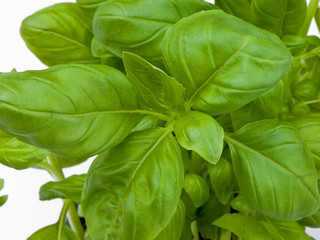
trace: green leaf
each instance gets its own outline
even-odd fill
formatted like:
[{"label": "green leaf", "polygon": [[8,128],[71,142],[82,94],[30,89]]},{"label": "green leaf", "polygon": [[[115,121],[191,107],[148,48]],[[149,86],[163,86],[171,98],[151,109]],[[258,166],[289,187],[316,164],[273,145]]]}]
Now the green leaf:
[{"label": "green leaf", "polygon": [[237,17],[241,18],[246,21],[249,22],[251,21],[250,6],[251,8],[251,0],[215,0],[215,4],[218,6],[227,13],[228,13]]},{"label": "green leaf", "polygon": [[210,163],[215,164],[219,161],[223,148],[223,138],[224,134],[223,129],[217,122],[216,120],[207,114],[195,111],[189,111],[184,115],[180,118],[176,120],[174,127],[174,131],[176,135],[178,141],[181,146],[189,150],[193,150]]},{"label": "green leaf", "polygon": [[140,122],[132,131],[139,131],[151,128],[162,127],[164,127],[166,122],[160,119],[156,118],[152,116],[148,116],[148,115],[144,117]]},{"label": "green leaf", "polygon": [[252,20],[254,24],[261,28],[265,29],[274,33],[281,37],[288,34],[297,35],[305,20],[306,16],[306,8],[307,4],[305,0],[252,0],[251,6],[252,14]]},{"label": "green leaf", "polygon": [[109,0],[76,0],[76,3],[80,6],[86,8],[96,8],[101,4]]},{"label": "green leaf", "polygon": [[181,236],[183,229],[185,218],[185,207],[182,201],[179,201],[179,203],[175,212],[175,213],[169,223],[160,233],[155,239],[156,240],[179,240]]},{"label": "green leaf", "polygon": [[19,169],[26,169],[43,160],[49,155],[49,152],[45,150],[37,148],[31,145],[24,143],[9,135],[2,131],[0,131],[0,163],[12,168]]},{"label": "green leaf", "polygon": [[153,239],[168,225],[176,210],[179,200],[183,183],[183,170],[182,159],[179,147],[171,133],[172,128],[156,128],[133,133],[120,144],[114,148],[107,151],[94,160],[88,172],[82,198],[82,202],[83,212],[87,221],[88,228],[93,239],[105,239],[114,240],[123,239],[130,240]]},{"label": "green leaf", "polygon": [[93,37],[91,26],[91,19],[74,3],[59,3],[41,10],[26,18],[21,25],[20,33],[28,48],[45,64],[49,66],[67,63],[83,63],[87,64],[91,63],[99,63],[100,59],[94,57],[91,52],[91,41]]},{"label": "green leaf", "polygon": [[79,238],[71,229],[64,225],[61,229],[60,236],[59,233],[59,225],[57,222],[56,224],[50,225],[39,230],[30,236],[27,240],[58,240],[56,239],[63,240],[79,240]]},{"label": "green leaf", "polygon": [[119,143],[126,137],[142,118],[142,114],[147,113],[137,109],[136,93],[133,86],[123,73],[108,66],[98,65],[85,65],[69,64],[55,66],[46,70],[36,71],[29,71],[18,73],[8,73],[0,75],[0,123],[1,127],[19,139],[49,151],[66,158],[86,158],[97,154]]},{"label": "green leaf", "polygon": [[172,114],[176,113],[183,112],[185,103],[184,100],[184,96],[185,90],[180,83],[179,83],[173,78],[169,76],[162,70],[152,65],[142,58],[132,53],[124,52],[123,55],[123,59],[125,68],[128,78],[136,87],[141,97],[149,107],[155,111],[160,112],[164,114]]},{"label": "green leaf", "polygon": [[208,168],[208,173],[210,177],[212,187],[217,197],[222,204],[226,204],[229,200],[233,193],[233,189],[235,181],[234,176],[233,170],[232,166],[230,162],[224,158],[221,158],[217,164],[215,165],[210,165]]},{"label": "green leaf", "polygon": [[291,54],[282,41],[273,34],[260,29],[220,10],[199,12],[183,19],[169,29],[161,45],[163,55],[167,68],[172,76],[186,88],[188,100],[187,107],[214,115],[226,113],[235,110],[252,101],[260,95],[270,89],[289,72],[291,64]]},{"label": "green leaf", "polygon": [[85,174],[81,175],[74,175],[65,179],[61,181],[55,182],[49,182],[41,186],[39,194],[40,194],[40,200],[49,200],[57,198],[68,199],[70,199],[75,202],[79,204],[81,203],[81,195],[82,193],[85,180]]},{"label": "green leaf", "polygon": [[163,0],[142,0],[136,1],[118,0],[116,1],[107,1],[98,7],[93,22],[93,29],[95,37],[112,53],[119,57],[122,56],[123,51],[131,52],[137,54],[156,66],[163,67],[163,64],[159,46],[169,26],[175,23],[184,17],[189,16],[199,11],[212,9],[212,5],[201,0],[177,0],[173,1]]},{"label": "green leaf", "polygon": [[310,216],[304,218],[299,221],[299,223],[305,226],[313,228],[320,228],[320,210],[317,211],[317,212]]},{"label": "green leaf", "polygon": [[190,197],[193,203],[197,208],[203,205],[208,200],[210,196],[210,192],[209,187],[205,180],[201,177],[199,175],[193,174],[186,174],[185,177],[184,181],[184,185],[183,187]]},{"label": "green leaf", "polygon": [[231,205],[233,209],[237,210],[238,212],[242,212],[246,213],[253,212],[253,211],[246,199],[241,195],[243,194],[239,194],[231,201],[230,205]]},{"label": "green leaf", "polygon": [[0,178],[0,190],[2,190],[4,186],[4,179]]},{"label": "green leaf", "polygon": [[0,196],[0,207],[5,204],[6,200],[7,202],[8,196],[6,195],[2,196]]},{"label": "green leaf", "polygon": [[258,220],[252,217],[246,216],[239,214],[226,214],[219,218],[220,219],[215,220],[213,224],[217,226],[222,228],[227,229],[234,233],[242,239],[245,240],[280,240],[273,238],[273,237],[264,227]]},{"label": "green leaf", "polygon": [[305,145],[299,134],[297,129],[292,124],[275,120],[261,120],[247,125],[236,132],[231,134],[225,135],[225,139],[228,143],[231,151],[233,167],[241,192],[252,208],[258,212],[274,218],[292,220],[298,220],[315,212],[319,207],[319,203],[320,199],[318,189],[316,169],[312,160],[305,148]]}]

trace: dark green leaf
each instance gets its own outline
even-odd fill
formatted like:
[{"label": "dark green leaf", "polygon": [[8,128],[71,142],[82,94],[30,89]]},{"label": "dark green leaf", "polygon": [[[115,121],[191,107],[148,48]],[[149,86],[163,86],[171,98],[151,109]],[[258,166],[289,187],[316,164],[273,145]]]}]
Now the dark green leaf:
[{"label": "dark green leaf", "polygon": [[246,21],[249,22],[251,21],[250,6],[251,8],[251,0],[215,0],[215,4],[218,6],[227,13],[231,14],[237,17],[241,18]]},{"label": "dark green leaf", "polygon": [[163,67],[163,64],[160,51],[159,46],[169,26],[177,22],[182,18],[193,14],[199,11],[212,9],[211,4],[201,0],[177,0],[173,1],[163,0],[140,0],[136,1],[118,0],[116,1],[106,1],[106,3],[99,6],[96,12],[93,23],[93,28],[94,34],[98,41],[102,43],[107,49],[118,57],[122,56],[123,51],[132,52],[142,57],[151,63],[159,67]]},{"label": "dark green leaf", "polygon": [[83,211],[87,221],[88,228],[93,239],[103,239],[116,240],[123,239],[130,240],[153,239],[168,225],[176,210],[183,185],[183,170],[182,159],[179,147],[171,133],[171,129],[156,128],[133,133],[115,148],[111,149],[95,159],[88,172],[84,189],[82,201]]},{"label": "dark green leaf", "polygon": [[305,226],[313,228],[320,228],[320,210],[317,211],[317,212],[310,216],[304,218],[299,221],[299,223]]},{"label": "dark green leaf", "polygon": [[2,196],[0,196],[0,207],[5,204],[6,200],[7,202],[8,196],[6,195]]},{"label": "dark green leaf", "polygon": [[241,192],[252,208],[258,212],[262,213],[274,218],[293,220],[298,220],[315,212],[319,207],[320,200],[317,181],[317,174],[311,157],[305,149],[305,145],[299,134],[297,129],[292,124],[275,120],[262,120],[247,125],[236,132],[231,134],[225,135],[225,139],[228,143],[231,150],[233,167]]},{"label": "dark green leaf", "polygon": [[186,174],[185,177],[184,181],[184,185],[183,187],[190,197],[193,203],[197,208],[201,206],[209,199],[210,193],[209,187],[205,180],[201,177],[199,175],[193,174]]},{"label": "dark green leaf", "polygon": [[227,160],[223,158],[222,157],[216,165],[210,165],[208,168],[208,173],[210,177],[212,187],[217,197],[222,204],[227,204],[233,192],[234,182],[235,182],[233,170],[231,163]]},{"label": "dark green leaf", "polygon": [[198,13],[183,19],[173,26],[168,31],[161,46],[165,62],[170,74],[186,88],[188,100],[187,107],[191,107],[196,110],[203,111],[213,115],[223,114],[234,110],[252,101],[260,95],[270,89],[289,72],[291,63],[291,54],[282,41],[273,34],[260,29],[220,10],[214,10]]},{"label": "dark green leaf", "polygon": [[306,8],[307,4],[305,0],[252,0],[251,6],[253,23],[259,27],[263,28],[272,32],[276,34],[281,37],[288,34],[297,35],[305,20],[306,14]]},{"label": "dark green leaf", "polygon": [[30,236],[27,240],[59,240],[79,240],[79,238],[71,229],[64,225],[61,229],[60,237],[59,234],[59,225],[57,222],[56,224],[50,225],[39,230]]},{"label": "dark green leaf", "polygon": [[49,200],[57,198],[68,199],[70,199],[79,204],[81,203],[81,195],[83,190],[83,186],[85,181],[85,174],[81,175],[74,175],[61,181],[55,182],[49,182],[41,186],[39,194],[40,194],[40,200]]},{"label": "dark green leaf", "polygon": [[119,143],[126,137],[142,118],[144,112],[137,109],[136,93],[133,86],[127,78],[119,71],[110,67],[101,65],[93,65],[89,66],[72,64],[51,67],[46,70],[4,74],[0,74],[0,125],[20,140],[22,140],[66,158],[86,158],[99,153]]},{"label": "dark green leaf", "polygon": [[94,57],[91,52],[91,41],[93,37],[91,26],[91,19],[74,3],[61,3],[45,8],[26,18],[22,23],[20,33],[27,46],[43,63],[49,66],[67,63],[99,63],[100,59]]},{"label": "dark green leaf", "polygon": [[216,120],[207,114],[195,111],[190,111],[184,115],[180,118],[176,120],[174,127],[174,131],[176,135],[178,141],[181,146],[188,150],[193,150],[210,163],[215,164],[219,161],[223,148],[223,139],[224,133],[222,127],[218,124]]},{"label": "dark green leaf", "polygon": [[184,111],[184,95],[185,91],[181,84],[179,83],[173,78],[169,76],[159,68],[155,67],[142,58],[132,53],[124,52],[123,55],[123,59],[125,68],[128,78],[136,87],[142,98],[149,107],[150,108],[156,111],[167,115],[182,112]]}]

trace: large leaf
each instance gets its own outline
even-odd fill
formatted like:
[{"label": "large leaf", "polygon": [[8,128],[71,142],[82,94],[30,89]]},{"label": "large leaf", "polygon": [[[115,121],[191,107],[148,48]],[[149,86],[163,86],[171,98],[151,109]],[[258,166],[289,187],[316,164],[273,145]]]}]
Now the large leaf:
[{"label": "large leaf", "polygon": [[251,0],[215,0],[215,4],[225,11],[226,12],[235,16],[241,18],[246,21],[249,22],[251,21],[250,6],[251,8]]},{"label": "large leaf", "polygon": [[79,237],[68,227],[64,225],[61,227],[58,222],[57,224],[50,225],[39,230],[30,236],[27,240],[59,240],[79,240]]},{"label": "large leaf", "polygon": [[175,212],[175,213],[169,223],[160,233],[155,239],[156,240],[179,240],[181,236],[184,224],[185,218],[185,207],[182,201],[180,201]]},{"label": "large leaf", "polygon": [[276,34],[281,37],[289,34],[293,35],[297,35],[300,29],[304,22],[306,15],[306,0],[252,0],[251,6],[252,14],[252,20],[254,24],[260,27],[268,30]]},{"label": "large leaf", "polygon": [[111,0],[99,6],[96,12],[93,23],[93,29],[95,37],[109,50],[118,57],[121,57],[123,51],[135,53],[142,57],[153,64],[159,67],[163,67],[159,46],[169,26],[177,22],[182,18],[193,14],[199,11],[212,9],[211,4],[201,0],[177,0],[173,1],[163,0],[139,0],[135,1],[121,0]]},{"label": "large leaf", "polygon": [[39,194],[40,194],[40,200],[49,200],[57,198],[68,199],[70,199],[79,204],[81,203],[81,196],[85,180],[85,174],[81,175],[74,175],[65,179],[61,181],[55,182],[49,182],[41,186]]},{"label": "large leaf", "polygon": [[168,225],[176,210],[183,185],[183,168],[180,150],[174,138],[171,133],[171,129],[156,128],[133,133],[119,145],[103,154],[94,160],[88,172],[84,189],[82,202],[83,210],[91,237],[98,240],[102,239],[117,240],[121,239],[130,240],[145,240],[154,239],[160,232],[164,228]]},{"label": "large leaf", "polygon": [[24,169],[28,168],[41,161],[45,159],[49,152],[45,150],[37,148],[33,146],[20,141],[13,137],[7,134],[0,130],[0,163],[12,168],[19,169]]},{"label": "large leaf", "polygon": [[213,10],[195,14],[183,19],[173,26],[168,31],[161,45],[164,58],[167,67],[172,76],[176,79],[186,88],[188,99],[187,106],[197,110],[216,115],[232,111],[250,102],[271,88],[283,77],[289,72],[291,63],[291,54],[282,41],[275,35],[260,29],[220,10]]},{"label": "large leaf", "polygon": [[126,72],[128,77],[133,83],[136,87],[142,98],[149,107],[154,110],[166,114],[176,114],[184,111],[184,96],[185,90],[180,83],[179,83],[173,78],[169,76],[159,68],[155,67],[142,58],[132,53],[124,52],[123,55],[123,59]]},{"label": "large leaf", "polygon": [[121,142],[142,118],[141,111],[137,109],[136,93],[131,83],[120,71],[103,65],[93,65],[89,66],[73,64],[55,66],[42,71],[28,71],[20,73],[9,73],[0,75],[0,127],[22,140],[49,151],[68,158],[85,158],[99,153]]},{"label": "large leaf", "polygon": [[94,57],[91,52],[91,41],[93,37],[91,26],[91,19],[82,11],[80,7],[73,3],[60,3],[41,10],[26,18],[22,23],[20,33],[26,44],[31,51],[45,64],[49,66],[66,63],[99,63],[100,59]]},{"label": "large leaf", "polygon": [[225,135],[225,139],[228,143],[231,150],[233,167],[241,192],[253,209],[260,213],[262,213],[274,218],[293,220],[298,220],[315,212],[319,207],[319,203],[320,199],[318,190],[316,169],[312,160],[305,148],[304,143],[297,130],[292,124],[275,120],[262,120],[247,125],[236,132],[231,134]]},{"label": "large leaf", "polygon": [[223,138],[224,134],[223,129],[217,122],[216,120],[207,114],[195,111],[190,111],[180,118],[176,120],[174,127],[174,131],[176,135],[178,141],[181,146],[189,150],[192,150],[196,152],[202,157],[209,162],[213,164],[216,164],[220,158],[223,148]]}]

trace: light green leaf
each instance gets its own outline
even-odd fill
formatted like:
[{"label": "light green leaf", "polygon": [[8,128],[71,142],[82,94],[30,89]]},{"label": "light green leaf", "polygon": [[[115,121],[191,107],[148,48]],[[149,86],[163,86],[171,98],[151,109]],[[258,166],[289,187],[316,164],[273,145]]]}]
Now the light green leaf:
[{"label": "light green leaf", "polygon": [[246,213],[253,212],[253,210],[250,206],[246,199],[241,195],[243,194],[238,194],[230,203],[233,209],[237,210],[238,212],[242,212]]},{"label": "light green leaf", "polygon": [[86,8],[91,8],[95,9],[96,8],[101,4],[107,1],[108,0],[76,0],[76,3],[80,6]]},{"label": "light green leaf", "polygon": [[60,181],[56,182],[49,182],[41,186],[39,194],[40,194],[40,200],[49,200],[57,198],[68,199],[70,199],[79,204],[81,203],[81,195],[82,193],[85,180],[85,174],[81,175],[74,175],[65,179],[65,180]]},{"label": "light green leaf", "polygon": [[193,150],[210,163],[215,164],[219,161],[223,148],[223,139],[224,133],[222,127],[218,124],[216,120],[207,114],[195,111],[190,111],[184,115],[180,118],[176,120],[174,127],[174,131],[176,135],[178,141],[181,146],[189,150]]},{"label": "light green leaf", "polygon": [[306,7],[307,5],[305,0],[252,0],[251,6],[252,14],[252,19],[253,23],[259,27],[270,31],[276,34],[281,37],[288,34],[297,35],[305,20],[306,16]]},{"label": "light green leaf", "polygon": [[251,8],[251,0],[215,0],[215,4],[218,6],[227,13],[228,13],[237,17],[241,18],[246,21],[249,22],[251,21],[250,6]]},{"label": "light green leaf", "polygon": [[163,67],[163,64],[159,46],[169,26],[174,24],[182,18],[193,14],[199,11],[212,9],[212,5],[201,0],[177,0],[173,1],[163,0],[141,0],[135,1],[117,0],[115,1],[107,1],[98,7],[93,22],[93,28],[94,34],[98,41],[104,44],[107,49],[118,57],[122,56],[123,51],[131,52],[137,54],[156,66]]},{"label": "light green leaf", "polygon": [[49,152],[43,149],[40,149],[28,144],[24,143],[9,135],[2,131],[0,131],[0,163],[5,165],[17,169],[26,169],[43,160],[49,155]]},{"label": "light green leaf", "polygon": [[193,203],[197,208],[203,205],[209,199],[210,195],[210,190],[208,185],[204,179],[198,175],[194,174],[186,174],[185,177],[184,181],[184,185],[183,187],[190,197]]},{"label": "light green leaf", "polygon": [[125,68],[128,78],[136,87],[141,97],[150,108],[158,112],[166,114],[172,114],[176,113],[183,112],[185,103],[184,98],[185,88],[173,78],[169,76],[162,70],[152,65],[142,58],[132,53],[124,52],[123,55],[123,59]]},{"label": "light green leaf", "polygon": [[213,10],[197,13],[183,19],[169,29],[161,45],[163,55],[167,68],[172,76],[186,88],[188,100],[187,107],[214,115],[226,113],[235,110],[252,101],[260,95],[273,87],[282,78],[288,74],[291,64],[291,56],[290,52],[279,38],[273,34],[256,27],[220,10]]},{"label": "light green leaf", "polygon": [[169,223],[160,233],[155,239],[156,240],[179,240],[181,236],[185,220],[185,207],[182,201],[179,201],[179,203],[175,212],[175,213]]},{"label": "light green leaf", "polygon": [[88,228],[93,239],[102,239],[117,240],[121,239],[132,240],[153,239],[168,225],[176,210],[179,200],[183,183],[183,170],[182,159],[179,147],[171,133],[171,129],[156,128],[133,133],[120,144],[114,148],[107,151],[94,160],[88,172],[84,189],[82,201],[83,212],[87,221]]},{"label": "light green leaf", "polygon": [[20,33],[28,48],[45,64],[49,66],[67,63],[83,63],[87,64],[91,63],[99,63],[100,59],[94,57],[91,52],[91,41],[93,37],[91,26],[91,19],[74,3],[60,3],[41,10],[26,18],[21,25]]},{"label": "light green leaf", "polygon": [[210,177],[212,187],[217,197],[222,204],[227,204],[230,198],[233,193],[234,182],[235,182],[233,170],[232,166],[230,162],[224,158],[221,158],[217,164],[215,165],[210,165],[208,168],[208,173]]},{"label": "light green leaf", "polygon": [[147,113],[137,109],[136,93],[133,86],[123,73],[113,68],[101,65],[85,65],[70,64],[54,66],[46,70],[36,71],[29,71],[18,73],[8,73],[0,75],[0,126],[21,140],[67,158],[86,158],[97,154],[119,143],[126,137],[142,118],[142,114]]},{"label": "light green leaf", "polygon": [[231,151],[233,167],[241,192],[252,208],[258,212],[274,218],[292,220],[298,220],[315,212],[319,207],[319,203],[320,199],[318,189],[316,169],[312,160],[305,148],[304,142],[299,135],[298,130],[292,124],[275,120],[261,120],[247,125],[236,132],[231,134],[225,135],[225,139],[228,143]]},{"label": "light green leaf", "polygon": [[246,216],[239,214],[226,214],[219,218],[220,219],[215,220],[213,224],[217,226],[222,228],[227,229],[234,233],[242,239],[245,240],[278,240],[280,239],[275,239],[264,227],[258,220],[252,217]]},{"label": "light green leaf", "polygon": [[57,222],[56,224],[50,225],[39,230],[30,236],[27,240],[58,240],[56,239],[63,240],[79,240],[79,237],[68,227],[64,225],[61,230],[61,234],[59,237],[59,225]]},{"label": "light green leaf", "polygon": [[4,179],[0,178],[0,190],[2,190],[4,186]]},{"label": "light green leaf", "polygon": [[162,127],[164,127],[166,123],[166,122],[160,119],[156,118],[152,116],[148,116],[147,114],[141,121],[132,131],[139,131],[151,128]]},{"label": "light green leaf", "polygon": [[0,208],[3,204],[4,205],[8,198],[8,195],[3,195],[5,196],[0,196]]}]

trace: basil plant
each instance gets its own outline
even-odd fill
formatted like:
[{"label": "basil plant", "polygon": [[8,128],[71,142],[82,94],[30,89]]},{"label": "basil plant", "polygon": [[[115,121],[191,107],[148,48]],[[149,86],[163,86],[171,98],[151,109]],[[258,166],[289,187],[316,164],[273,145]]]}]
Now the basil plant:
[{"label": "basil plant", "polygon": [[[320,199],[318,178],[320,180],[320,38],[307,35],[312,18],[320,25],[320,11],[317,7],[319,0],[312,0],[308,6],[305,0],[216,0],[214,4],[199,0],[77,0],[77,3],[60,3],[41,10],[26,18],[21,25],[21,35],[27,46],[48,68],[38,71],[0,73],[0,163],[16,169],[39,168],[50,173],[55,180],[42,186],[40,192],[40,200],[60,198],[65,202],[58,221],[34,233],[27,239],[102,240],[302,240],[312,239],[305,232],[305,227],[320,227]],[[64,178],[63,169],[80,163],[94,156],[94,161],[86,174]],[[5,201],[7,197],[1,197],[0,204]]]}]

